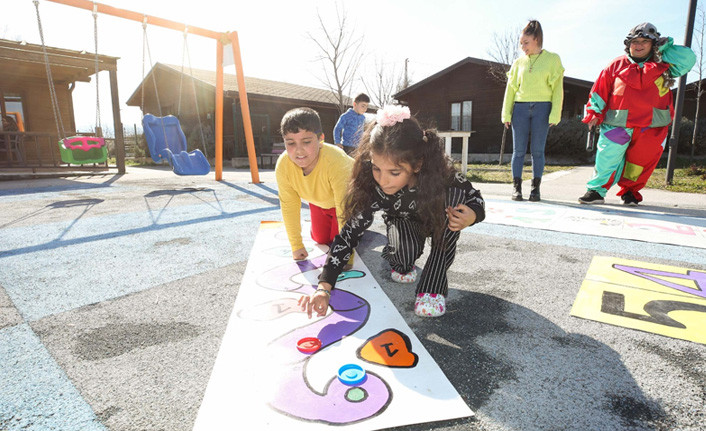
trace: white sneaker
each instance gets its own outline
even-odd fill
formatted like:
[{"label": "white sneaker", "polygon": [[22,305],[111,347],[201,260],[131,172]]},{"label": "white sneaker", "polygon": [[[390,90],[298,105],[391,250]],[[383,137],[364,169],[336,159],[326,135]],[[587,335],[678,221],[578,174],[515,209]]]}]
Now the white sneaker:
[{"label": "white sneaker", "polygon": [[423,317],[438,317],[444,315],[446,310],[444,295],[439,294],[421,293],[416,296],[414,310],[416,315]]},{"label": "white sneaker", "polygon": [[392,280],[396,282],[405,284],[409,283],[413,283],[416,281],[417,273],[416,268],[413,268],[410,272],[406,273],[400,273],[394,270],[391,270],[391,276]]}]

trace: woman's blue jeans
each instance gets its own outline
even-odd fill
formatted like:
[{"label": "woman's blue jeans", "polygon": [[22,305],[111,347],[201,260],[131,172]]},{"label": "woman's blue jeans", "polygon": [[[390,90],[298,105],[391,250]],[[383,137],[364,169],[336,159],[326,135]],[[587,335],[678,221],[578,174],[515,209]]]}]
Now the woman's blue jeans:
[{"label": "woman's blue jeans", "polygon": [[541,178],[544,170],[545,162],[545,148],[549,125],[548,120],[551,109],[551,102],[515,102],[511,119],[513,142],[512,171],[513,178],[521,178],[528,143],[531,139],[530,147],[532,163],[533,178]]}]

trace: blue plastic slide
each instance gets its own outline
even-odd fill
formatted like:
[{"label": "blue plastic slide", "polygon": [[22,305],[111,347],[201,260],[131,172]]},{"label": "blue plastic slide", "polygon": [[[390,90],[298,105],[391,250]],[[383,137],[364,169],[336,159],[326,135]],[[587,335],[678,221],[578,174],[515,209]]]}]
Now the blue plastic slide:
[{"label": "blue plastic slide", "polygon": [[174,116],[157,117],[147,113],[142,120],[144,133],[152,159],[158,163],[165,160],[170,164],[177,175],[207,175],[210,171],[210,166],[207,159],[201,151],[197,149],[187,153],[187,142],[178,119]]}]

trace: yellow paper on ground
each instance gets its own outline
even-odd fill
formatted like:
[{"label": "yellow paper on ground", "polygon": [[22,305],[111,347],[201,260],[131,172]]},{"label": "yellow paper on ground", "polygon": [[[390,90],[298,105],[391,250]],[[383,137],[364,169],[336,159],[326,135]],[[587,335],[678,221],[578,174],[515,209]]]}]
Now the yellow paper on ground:
[{"label": "yellow paper on ground", "polygon": [[571,315],[583,318],[699,343],[706,344],[706,271],[607,257],[596,256],[593,260],[572,308]]}]

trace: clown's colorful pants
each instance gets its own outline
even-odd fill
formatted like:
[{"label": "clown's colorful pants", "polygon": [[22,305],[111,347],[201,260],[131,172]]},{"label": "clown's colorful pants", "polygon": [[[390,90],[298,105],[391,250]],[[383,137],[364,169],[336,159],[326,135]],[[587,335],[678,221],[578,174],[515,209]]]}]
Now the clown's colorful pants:
[{"label": "clown's colorful pants", "polygon": [[597,143],[597,150],[594,174],[587,184],[588,190],[594,190],[604,197],[610,187],[617,183],[621,188],[617,195],[621,196],[630,190],[639,202],[643,200],[639,191],[644,187],[655,168],[663,152],[668,132],[668,127],[646,128],[628,128],[618,127],[602,124],[600,128],[600,136]]}]

